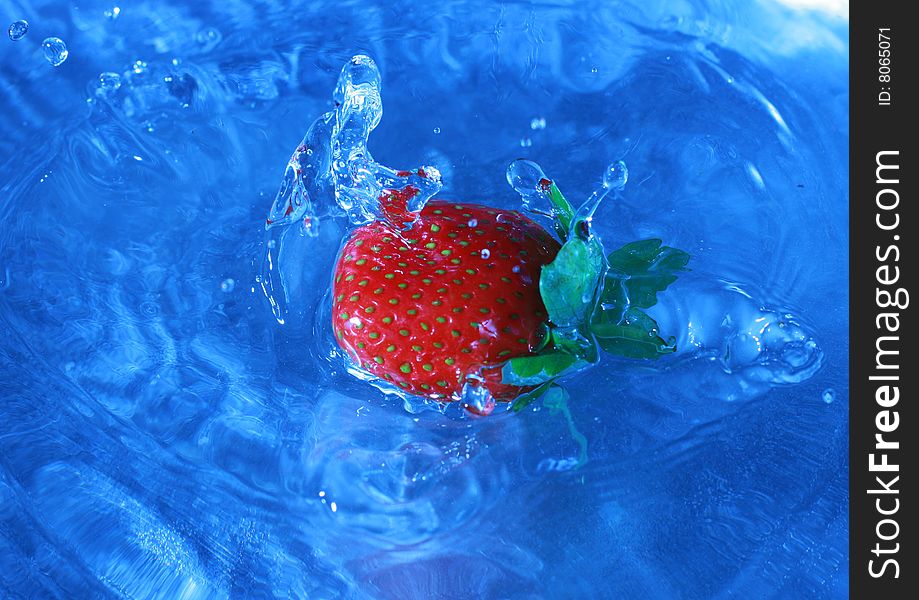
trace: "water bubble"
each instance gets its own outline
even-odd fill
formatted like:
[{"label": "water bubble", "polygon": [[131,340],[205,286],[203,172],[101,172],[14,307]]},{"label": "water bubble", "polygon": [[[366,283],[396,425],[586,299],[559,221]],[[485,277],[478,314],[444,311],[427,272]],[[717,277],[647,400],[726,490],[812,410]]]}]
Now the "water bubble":
[{"label": "water bubble", "polygon": [[469,228],[473,228],[477,227],[478,223],[477,219],[473,219],[468,220],[467,224]]},{"label": "water bubble", "polygon": [[436,127],[433,129],[433,133],[435,134],[439,134],[441,133],[441,129],[440,127]]},{"label": "water bubble", "polygon": [[25,36],[30,26],[26,20],[18,20],[11,24],[8,29],[8,35],[11,41],[19,41]]},{"label": "water bubble", "polygon": [[482,249],[480,255],[481,253],[481,258],[486,259],[490,258],[490,250],[486,249]]},{"label": "water bubble", "polygon": [[57,67],[64,63],[68,57],[69,53],[66,46],[65,42],[59,38],[55,37],[49,37],[43,40],[42,45],[43,54],[46,60],[53,66]]},{"label": "water bubble", "polygon": [[624,161],[620,160],[614,162],[609,165],[603,175],[603,186],[614,190],[623,190],[628,180],[628,169]]},{"label": "water bubble", "polygon": [[111,98],[116,91],[122,86],[121,76],[119,74],[112,72],[103,72],[98,77],[99,82],[95,92],[96,96],[102,98]]},{"label": "water bubble", "polygon": [[822,392],[822,400],[827,404],[831,404],[835,399],[836,391],[832,388],[828,388]]},{"label": "water bubble", "polygon": [[236,281],[232,278],[227,278],[221,282],[220,287],[221,291],[225,293],[231,293],[235,288]]},{"label": "water bubble", "polygon": [[540,130],[545,129],[546,125],[546,119],[542,117],[537,118],[533,118],[530,123],[530,128],[533,130]]},{"label": "water bubble", "polygon": [[196,41],[203,46],[205,50],[209,50],[213,48],[222,41],[222,34],[215,28],[211,27],[207,27],[196,33]]}]

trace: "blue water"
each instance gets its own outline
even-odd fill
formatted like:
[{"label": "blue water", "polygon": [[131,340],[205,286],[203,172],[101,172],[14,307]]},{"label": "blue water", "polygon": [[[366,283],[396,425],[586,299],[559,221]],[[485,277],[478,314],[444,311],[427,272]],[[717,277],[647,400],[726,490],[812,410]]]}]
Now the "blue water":
[{"label": "blue water", "polygon": [[[0,38],[0,596],[14,598],[833,598],[847,595],[847,243],[848,23],[840,15],[761,2],[450,2],[429,6],[412,2],[213,2],[81,3],[0,1],[3,26],[25,18],[30,29],[20,41]],[[287,313],[281,326],[261,286],[269,241],[264,225],[291,153],[315,118],[332,108],[331,93],[342,65],[356,52],[373,56],[382,75],[384,115],[368,146],[378,162],[402,168],[433,164],[444,175],[441,196],[518,208],[520,199],[505,181],[505,168],[518,156],[538,161],[570,198],[586,199],[612,161],[626,161],[629,183],[595,216],[595,230],[609,247],[652,236],[692,254],[691,267],[651,311],[680,350],[654,363],[610,359],[563,382],[572,396],[566,411],[541,406],[479,418],[404,401],[348,374],[327,333],[321,312],[344,221],[323,217],[320,236],[293,238],[276,268],[286,270]],[[46,37],[62,38],[69,56],[54,68],[42,53]]]}]

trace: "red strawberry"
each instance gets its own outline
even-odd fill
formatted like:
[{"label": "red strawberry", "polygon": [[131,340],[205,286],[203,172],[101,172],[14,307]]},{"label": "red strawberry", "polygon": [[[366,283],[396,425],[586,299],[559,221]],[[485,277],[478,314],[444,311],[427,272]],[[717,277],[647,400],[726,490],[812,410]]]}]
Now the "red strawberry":
[{"label": "red strawberry", "polygon": [[430,201],[410,228],[404,231],[381,219],[355,229],[340,253],[334,276],[333,328],[338,343],[365,370],[414,394],[438,399],[457,400],[468,375],[478,376],[496,400],[511,400],[522,392],[522,388],[501,384],[500,365],[510,358],[531,355],[547,316],[539,290],[540,268],[554,259],[560,244],[536,223],[521,214],[479,205]]}]

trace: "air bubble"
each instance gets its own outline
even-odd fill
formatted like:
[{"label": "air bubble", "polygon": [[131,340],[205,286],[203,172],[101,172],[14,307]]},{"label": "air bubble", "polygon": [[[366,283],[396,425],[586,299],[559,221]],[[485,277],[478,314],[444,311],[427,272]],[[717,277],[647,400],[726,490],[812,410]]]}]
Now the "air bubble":
[{"label": "air bubble", "polygon": [[822,399],[826,404],[830,404],[834,402],[836,394],[835,390],[833,388],[829,388],[824,390],[822,394]]},{"label": "air bubble", "polygon": [[433,133],[435,134],[439,134],[441,133],[441,129],[440,127],[436,127],[433,129]]},{"label": "air bubble", "polygon": [[232,278],[227,278],[221,282],[220,287],[221,291],[225,293],[231,293],[235,288],[236,281]]},{"label": "air bubble", "polygon": [[482,249],[480,255],[481,253],[481,258],[486,259],[490,258],[490,251],[487,249]]},{"label": "air bubble", "polygon": [[11,24],[8,29],[8,35],[11,41],[19,41],[27,34],[29,27],[27,20],[18,20]]},{"label": "air bubble", "polygon": [[533,118],[530,123],[530,128],[533,130],[540,130],[545,129],[546,125],[546,119],[541,117]]},{"label": "air bubble", "polygon": [[478,223],[479,222],[475,219],[470,219],[467,224],[469,228],[473,228],[477,227]]},{"label": "air bubble", "polygon": [[42,41],[42,49],[45,59],[53,66],[57,67],[64,63],[68,57],[69,53],[66,46],[65,42],[59,38],[55,37],[49,37]]},{"label": "air bubble", "polygon": [[147,63],[139,59],[133,63],[132,67],[132,71],[136,74],[140,74],[147,70]]},{"label": "air bubble", "polygon": [[209,50],[213,48],[222,41],[222,34],[216,28],[208,27],[203,29],[196,34],[196,41],[203,46],[205,50]]},{"label": "air bubble", "polygon": [[115,6],[110,10],[105,10],[103,13],[104,16],[110,20],[114,20],[118,18],[121,12],[121,8],[119,6]]},{"label": "air bubble", "polygon": [[525,148],[527,147],[531,147],[532,145],[532,140],[529,138],[522,138],[519,143],[520,143],[520,146]]}]

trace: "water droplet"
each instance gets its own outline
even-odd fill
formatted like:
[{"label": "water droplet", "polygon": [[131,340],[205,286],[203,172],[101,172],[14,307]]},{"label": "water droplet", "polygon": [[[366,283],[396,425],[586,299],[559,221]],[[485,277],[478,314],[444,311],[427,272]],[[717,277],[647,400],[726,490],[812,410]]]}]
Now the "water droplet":
[{"label": "water droplet", "polygon": [[25,36],[30,26],[26,20],[18,20],[11,24],[8,29],[8,34],[11,41],[19,41]]},{"label": "water droplet", "polygon": [[836,391],[832,388],[828,388],[822,392],[822,400],[827,404],[831,404],[835,399]]},{"label": "water droplet", "polygon": [[481,252],[481,258],[486,259],[490,258],[490,250],[486,249],[482,249]]},{"label": "water droplet", "polygon": [[225,293],[231,293],[235,288],[236,281],[232,278],[227,278],[221,282],[220,287],[221,291]]},{"label": "water droplet", "polygon": [[441,133],[441,129],[440,127],[436,127],[433,129],[433,133],[435,134],[439,134]]},{"label": "water droplet", "polygon": [[120,6],[115,6],[110,10],[105,10],[103,13],[105,17],[111,20],[117,19],[121,12]]},{"label": "water droplet", "polygon": [[475,218],[468,220],[467,224],[469,228],[473,228],[477,227],[478,223],[478,222]]},{"label": "water droplet", "polygon": [[628,170],[625,162],[621,160],[613,162],[609,165],[603,175],[603,186],[614,190],[623,190],[628,180]]},{"label": "water droplet", "polygon": [[522,138],[520,141],[520,146],[523,147],[531,147],[532,145],[532,140],[529,138]]},{"label": "water droplet", "polygon": [[66,46],[65,42],[59,38],[55,37],[49,37],[42,41],[43,54],[46,60],[53,66],[57,67],[64,63],[68,57],[69,53]]},{"label": "water droplet", "polygon": [[527,160],[519,159],[512,162],[508,167],[506,174],[507,182],[522,196],[524,208],[528,208],[531,202],[539,203],[544,197],[543,185],[539,182],[549,181],[542,169],[537,163]]},{"label": "water droplet", "polygon": [[486,415],[490,414],[494,410],[495,404],[494,399],[486,387],[482,386],[480,381],[470,377],[470,380],[465,382],[462,388],[461,395],[461,400],[464,406],[479,414]]},{"label": "water droplet", "polygon": [[542,117],[533,118],[530,123],[530,128],[533,130],[540,130],[545,129],[546,125],[546,119]]}]

